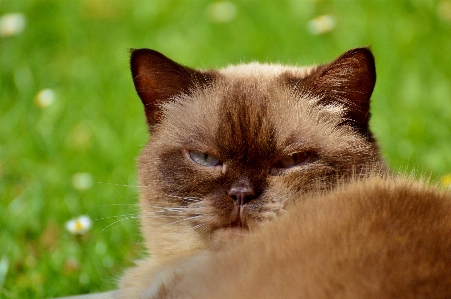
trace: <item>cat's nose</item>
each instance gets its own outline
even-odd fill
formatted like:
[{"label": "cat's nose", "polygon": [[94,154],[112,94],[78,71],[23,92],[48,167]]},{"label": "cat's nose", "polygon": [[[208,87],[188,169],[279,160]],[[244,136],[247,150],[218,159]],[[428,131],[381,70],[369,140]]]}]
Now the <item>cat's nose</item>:
[{"label": "cat's nose", "polygon": [[232,185],[232,186],[229,191],[229,196],[235,201],[236,205],[241,206],[245,204],[251,200],[255,197],[255,193],[254,189],[248,180],[241,180]]}]

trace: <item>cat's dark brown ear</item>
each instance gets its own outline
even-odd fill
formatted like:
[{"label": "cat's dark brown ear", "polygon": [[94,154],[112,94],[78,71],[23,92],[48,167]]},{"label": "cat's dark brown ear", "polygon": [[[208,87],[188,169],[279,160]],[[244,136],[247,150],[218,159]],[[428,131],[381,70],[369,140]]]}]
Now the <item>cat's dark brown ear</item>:
[{"label": "cat's dark brown ear", "polygon": [[353,126],[363,133],[369,133],[368,124],[369,119],[370,99],[375,85],[376,77],[375,63],[373,55],[369,48],[356,48],[346,52],[330,63],[320,66],[316,72],[303,83],[308,85],[308,90],[316,95],[320,95],[321,99],[319,105],[341,105],[345,107],[346,111],[344,117],[344,122]]},{"label": "cat's dark brown ear", "polygon": [[158,52],[150,49],[138,49],[131,51],[131,70],[136,91],[141,99],[144,106],[148,125],[150,130],[153,126],[161,121],[162,117],[161,108],[161,104],[174,98],[183,93],[189,93],[194,87],[198,87],[210,83],[212,78],[210,74],[195,70],[181,65],[175,62]]}]

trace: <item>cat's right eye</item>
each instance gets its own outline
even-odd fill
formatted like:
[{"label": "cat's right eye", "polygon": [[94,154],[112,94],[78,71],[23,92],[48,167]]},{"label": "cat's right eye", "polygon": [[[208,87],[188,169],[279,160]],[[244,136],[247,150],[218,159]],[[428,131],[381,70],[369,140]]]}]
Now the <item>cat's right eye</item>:
[{"label": "cat's right eye", "polygon": [[188,151],[188,154],[191,160],[197,164],[198,164],[202,166],[213,167],[215,166],[222,165],[222,163],[219,159],[212,155],[198,151]]},{"label": "cat's right eye", "polygon": [[311,151],[307,151],[305,152],[300,152],[285,156],[276,161],[272,166],[270,172],[274,175],[275,175],[279,174],[285,170],[301,165],[305,164],[307,162],[312,160],[315,156],[313,152]]}]

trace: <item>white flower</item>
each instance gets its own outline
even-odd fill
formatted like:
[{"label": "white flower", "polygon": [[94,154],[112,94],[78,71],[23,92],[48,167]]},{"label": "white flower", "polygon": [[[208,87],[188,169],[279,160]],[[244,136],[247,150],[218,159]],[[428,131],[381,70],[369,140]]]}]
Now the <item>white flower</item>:
[{"label": "white flower", "polygon": [[51,89],[43,89],[36,94],[35,98],[35,102],[38,107],[43,108],[47,107],[54,103],[56,96],[55,97],[55,92]]},{"label": "white flower", "polygon": [[91,229],[92,225],[92,221],[89,216],[83,215],[76,218],[72,219],[66,222],[65,226],[67,230],[71,233],[75,235],[80,235],[84,234]]},{"label": "white flower", "polygon": [[20,13],[9,13],[0,17],[0,36],[6,37],[16,35],[20,33],[24,30],[26,22],[26,19],[24,15]]},{"label": "white flower", "polygon": [[9,269],[9,260],[7,256],[5,255],[3,255],[0,260],[0,287],[3,286],[5,280]]},{"label": "white flower", "polygon": [[315,18],[308,22],[307,26],[310,33],[314,35],[318,35],[326,33],[334,29],[335,25],[335,19],[330,15],[323,15]]},{"label": "white flower", "polygon": [[219,1],[217,2],[211,3],[208,8],[208,15],[213,22],[222,23],[226,23],[232,21],[235,17],[237,12],[236,7],[234,4],[228,1]]},{"label": "white flower", "polygon": [[76,173],[72,178],[72,182],[74,187],[79,190],[86,190],[92,187],[93,183],[93,179],[91,174],[89,173]]}]

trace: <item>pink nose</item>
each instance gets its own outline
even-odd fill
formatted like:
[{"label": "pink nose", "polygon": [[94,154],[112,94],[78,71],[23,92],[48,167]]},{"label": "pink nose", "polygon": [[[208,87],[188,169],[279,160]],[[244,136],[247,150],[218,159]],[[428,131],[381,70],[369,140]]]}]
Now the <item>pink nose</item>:
[{"label": "pink nose", "polygon": [[255,193],[253,188],[248,180],[241,180],[232,185],[232,186],[229,191],[229,196],[234,200],[236,205],[241,206],[242,206],[251,200],[255,197]]}]

